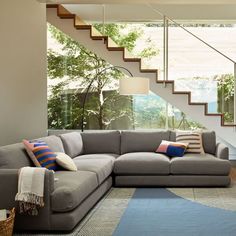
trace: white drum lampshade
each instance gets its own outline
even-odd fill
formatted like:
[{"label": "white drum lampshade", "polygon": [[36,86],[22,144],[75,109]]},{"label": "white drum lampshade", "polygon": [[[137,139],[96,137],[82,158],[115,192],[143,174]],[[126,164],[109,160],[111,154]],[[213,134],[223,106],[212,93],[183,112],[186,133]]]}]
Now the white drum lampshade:
[{"label": "white drum lampshade", "polygon": [[119,80],[119,91],[120,95],[147,95],[149,92],[149,80],[148,78],[140,77],[131,77],[127,78],[123,78]]}]

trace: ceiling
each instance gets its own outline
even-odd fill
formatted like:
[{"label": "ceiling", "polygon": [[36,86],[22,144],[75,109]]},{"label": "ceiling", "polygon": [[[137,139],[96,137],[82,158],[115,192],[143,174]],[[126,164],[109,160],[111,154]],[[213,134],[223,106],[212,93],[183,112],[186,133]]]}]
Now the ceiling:
[{"label": "ceiling", "polygon": [[189,20],[207,21],[212,20],[221,22],[225,21],[236,22],[236,0],[38,0],[39,2],[56,3],[62,4],[72,13],[79,15],[83,20],[93,22],[101,22],[103,19],[103,5],[105,8],[105,18],[106,22],[150,22],[162,19],[162,16],[157,12],[160,12],[174,20]]},{"label": "ceiling", "polygon": [[176,4],[180,5],[185,4],[205,4],[203,5],[210,4],[224,4],[222,5],[229,4],[236,4],[236,1],[234,0],[37,0],[40,2],[44,2],[66,4],[76,3],[79,4],[130,4],[128,3],[137,4],[143,3],[164,4]]},{"label": "ceiling", "polygon": [[[185,20],[192,21],[190,20],[207,21],[212,20],[222,22],[236,22],[236,5],[205,5],[201,4],[195,5],[188,4],[185,5],[173,4],[108,4],[104,5],[105,9],[105,22],[153,22],[158,20],[163,19],[163,15],[159,14],[159,12],[175,20]],[[103,18],[103,5],[95,4],[65,4],[64,7],[68,9],[72,13],[79,15],[83,20],[90,22],[102,22]]]}]

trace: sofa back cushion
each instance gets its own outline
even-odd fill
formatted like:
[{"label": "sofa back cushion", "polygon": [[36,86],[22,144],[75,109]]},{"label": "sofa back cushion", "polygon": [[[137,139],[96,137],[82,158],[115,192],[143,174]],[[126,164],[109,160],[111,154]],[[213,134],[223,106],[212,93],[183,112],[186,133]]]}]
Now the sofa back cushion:
[{"label": "sofa back cushion", "polygon": [[162,140],[166,140],[169,141],[170,139],[170,131],[122,131],[121,134],[121,154],[132,152],[155,152]]},{"label": "sofa back cushion", "polygon": [[60,137],[63,143],[64,149],[65,149],[65,153],[71,157],[72,158],[73,158],[81,154],[82,154],[83,150],[83,141],[80,133],[78,132],[71,132],[69,133],[61,134]]},{"label": "sofa back cushion", "polygon": [[[210,154],[215,155],[216,149],[216,136],[214,131],[203,131],[202,134],[202,140],[204,151],[205,153],[209,153]],[[172,141],[176,141],[176,133],[175,131],[171,131],[170,136],[170,140]]]},{"label": "sofa back cushion", "polygon": [[103,153],[107,153],[120,154],[120,132],[118,131],[98,131],[94,132],[87,132],[81,133],[82,138],[83,142],[83,154],[88,154]]},{"label": "sofa back cushion", "polygon": [[50,135],[52,136],[49,136],[41,138],[35,139],[37,140],[44,141],[49,147],[53,152],[65,152],[61,138],[58,137],[54,135]]},{"label": "sofa back cushion", "polygon": [[204,131],[202,134],[202,139],[204,151],[207,153],[215,155],[216,151],[216,135],[214,131]]},{"label": "sofa back cushion", "polygon": [[21,168],[25,166],[34,166],[33,163],[28,156],[28,155],[23,144],[24,143],[17,143],[15,144],[9,145],[0,147],[0,169],[17,169]]}]

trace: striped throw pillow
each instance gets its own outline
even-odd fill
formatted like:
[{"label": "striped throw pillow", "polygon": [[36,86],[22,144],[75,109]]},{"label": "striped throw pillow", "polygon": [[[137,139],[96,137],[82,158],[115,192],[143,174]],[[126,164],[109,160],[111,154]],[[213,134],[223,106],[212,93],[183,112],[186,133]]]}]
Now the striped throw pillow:
[{"label": "striped throw pillow", "polygon": [[179,142],[188,143],[188,146],[186,150],[186,153],[190,153],[205,154],[203,147],[202,140],[202,134],[198,132],[177,132],[176,135],[176,141]]},{"label": "striped throw pillow", "polygon": [[187,144],[185,143],[176,142],[172,142],[164,140],[162,140],[161,144],[159,146],[156,151],[156,152],[161,153],[163,153],[169,156],[170,157],[182,157],[184,155],[185,151],[187,148]]},{"label": "striped throw pillow", "polygon": [[41,141],[33,141],[23,140],[23,143],[29,156],[35,165],[35,166],[39,167],[43,167],[48,169],[51,170],[57,170],[59,166],[58,165],[56,162],[56,155],[48,146],[45,142]]}]

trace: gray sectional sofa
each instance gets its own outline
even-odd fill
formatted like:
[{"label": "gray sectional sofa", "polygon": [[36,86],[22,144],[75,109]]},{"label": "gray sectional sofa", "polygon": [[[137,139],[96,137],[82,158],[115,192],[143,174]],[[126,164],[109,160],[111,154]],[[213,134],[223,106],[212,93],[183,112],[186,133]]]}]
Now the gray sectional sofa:
[{"label": "gray sectional sofa", "polygon": [[[78,172],[62,171],[58,171],[54,173],[51,171],[46,171],[45,185],[45,206],[36,217],[21,215],[17,215],[15,228],[18,230],[72,230],[75,226],[104,194],[113,186],[193,186],[228,186],[230,182],[229,171],[230,173],[230,163],[228,160],[228,148],[222,144],[216,144],[215,132],[204,132],[202,136],[206,155],[192,154],[187,154],[183,157],[176,157],[170,158],[162,154],[154,153],[162,140],[170,140],[175,141],[175,132],[169,131],[154,131],[150,132],[132,131],[106,131],[104,132],[88,132],[82,133],[72,132],[59,135],[61,136],[52,135],[42,138],[49,146],[53,151],[66,153],[73,159],[78,169]],[[22,143],[0,147],[0,208],[11,208],[16,205],[14,198],[17,192],[18,172],[19,168],[26,166],[33,166],[26,153]]]}]

